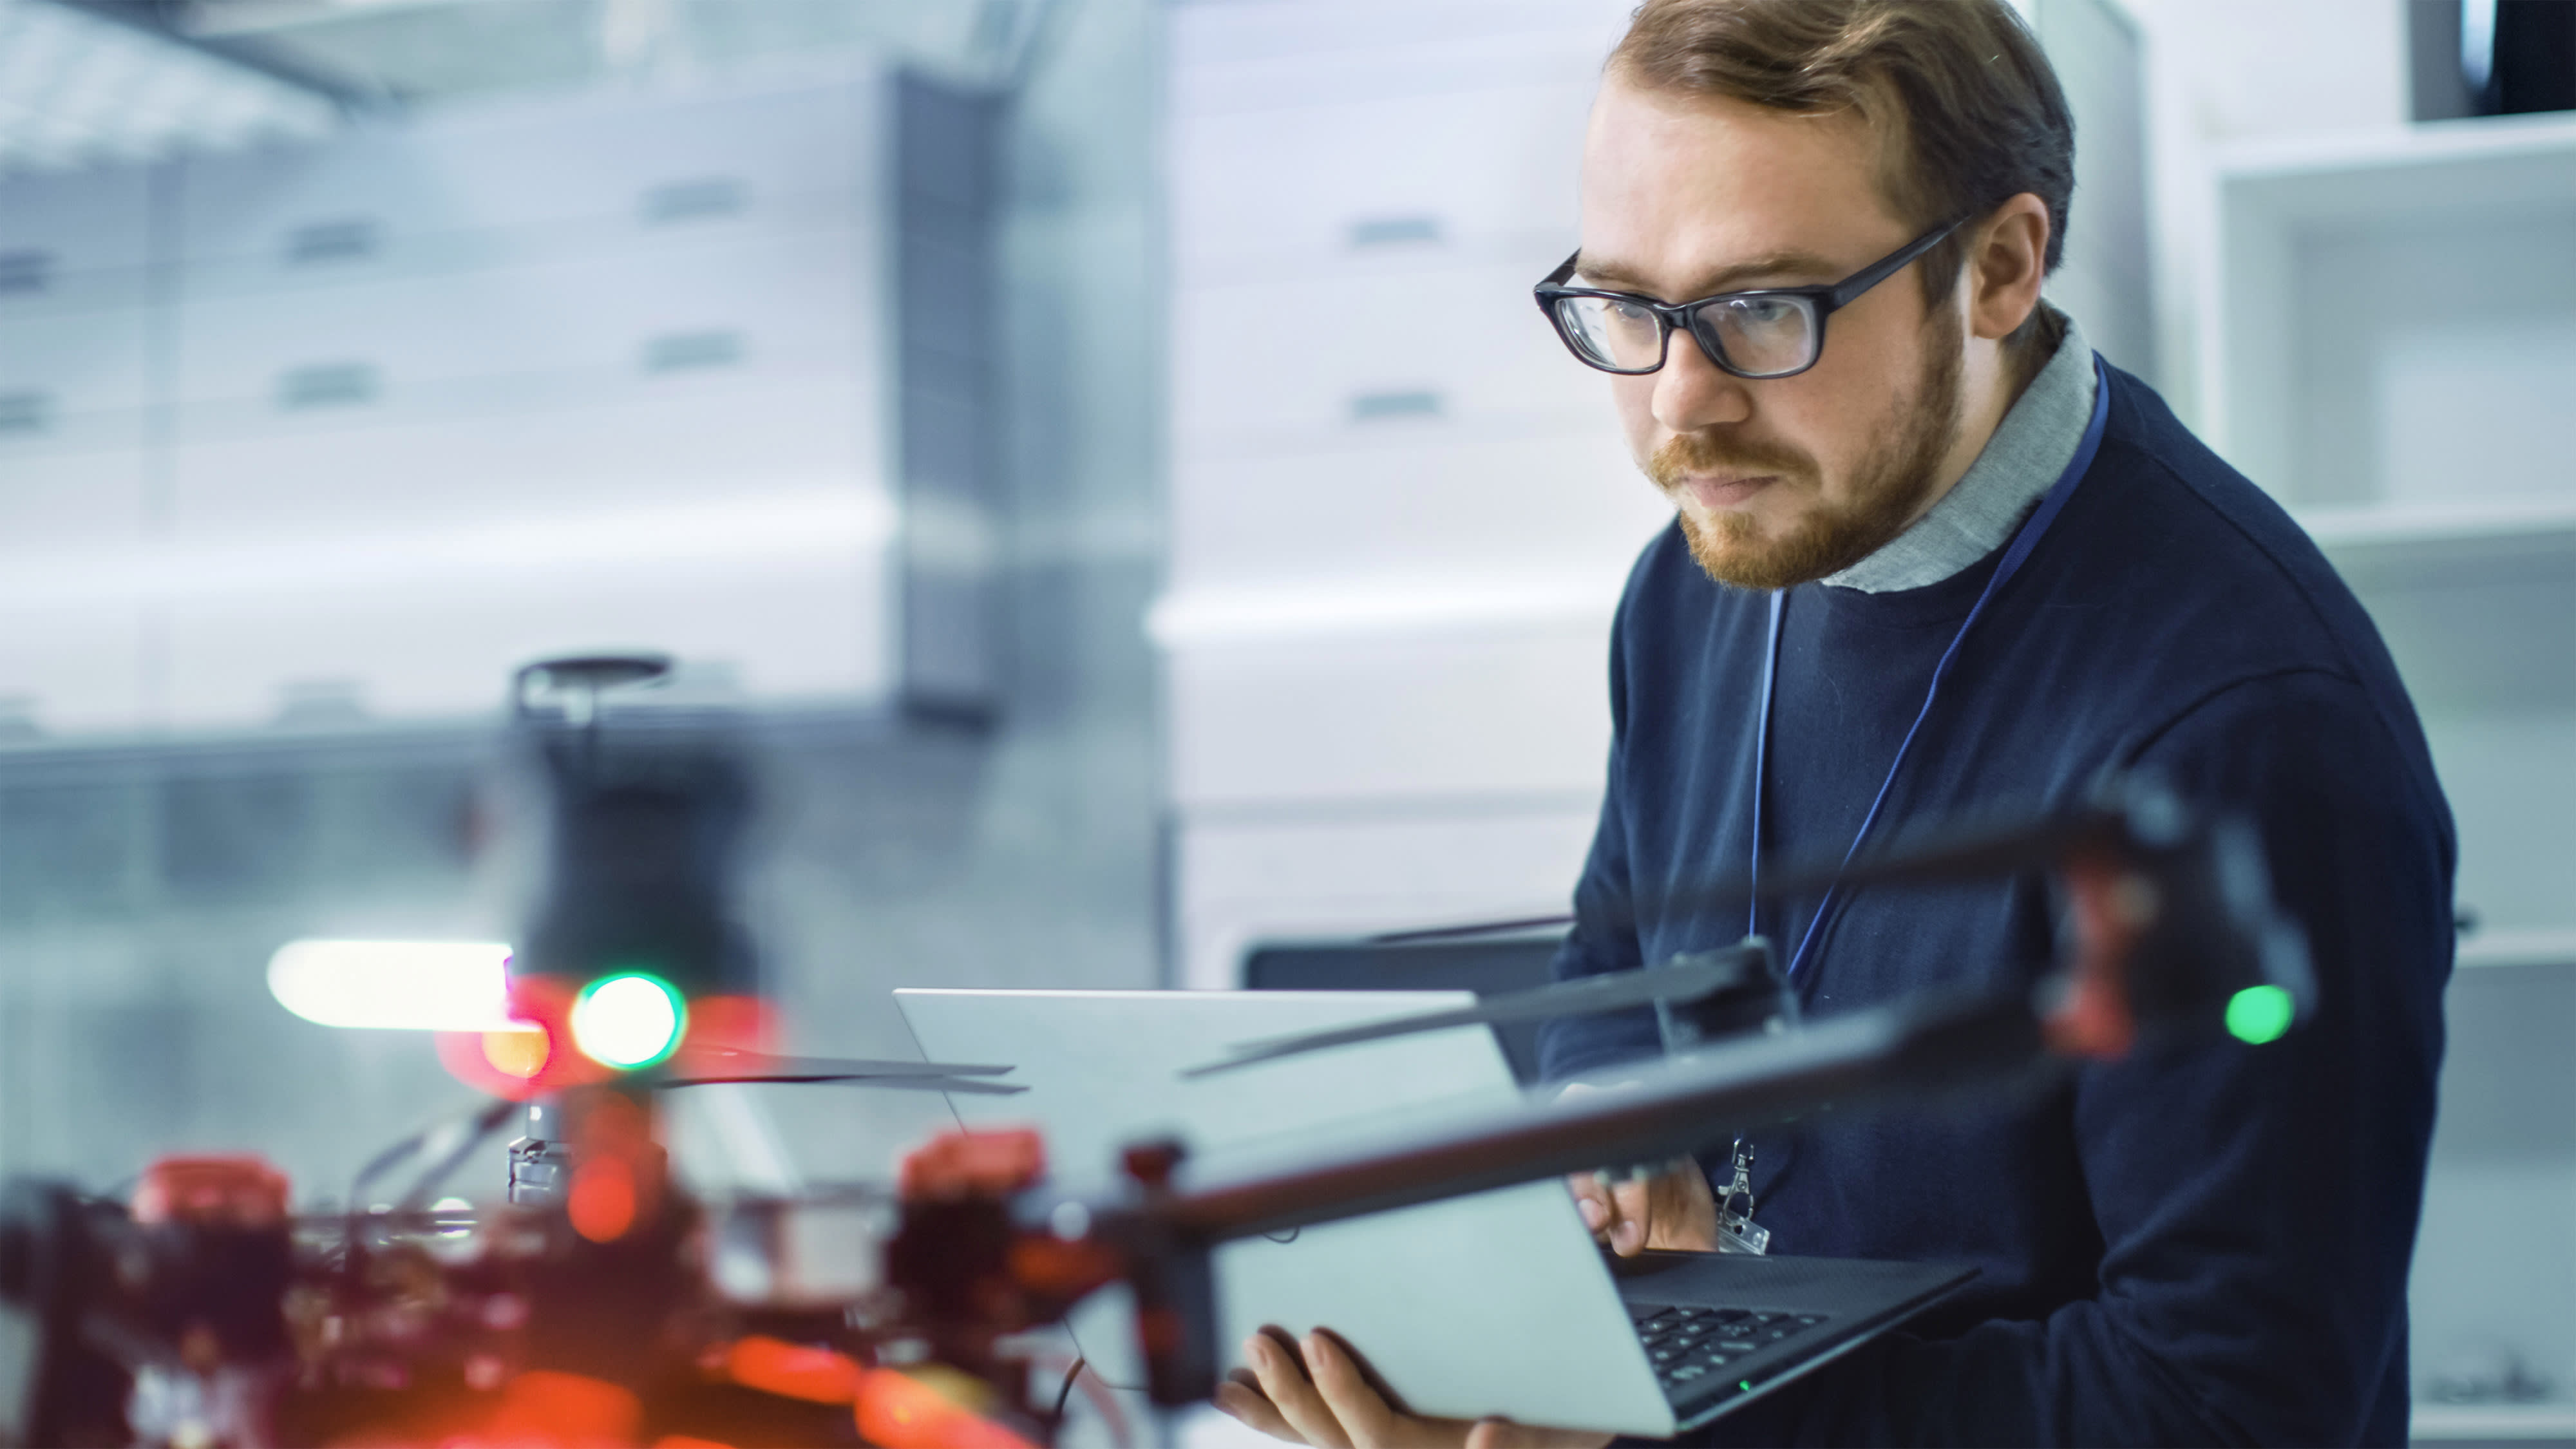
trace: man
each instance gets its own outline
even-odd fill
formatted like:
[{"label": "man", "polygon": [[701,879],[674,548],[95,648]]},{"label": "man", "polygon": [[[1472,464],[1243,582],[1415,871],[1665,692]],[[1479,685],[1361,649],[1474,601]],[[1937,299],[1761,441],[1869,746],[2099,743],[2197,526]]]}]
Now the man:
[{"label": "man", "polygon": [[[2045,58],[1998,0],[1647,0],[1609,65],[1583,155],[1581,252],[1540,291],[1577,357],[1605,370],[1636,458],[1679,513],[1634,568],[1614,629],[1610,780],[1559,975],[1631,969],[1758,930],[1776,943],[1811,1019],[1952,982],[2025,978],[2052,955],[2058,908],[2041,878],[1947,893],[1862,890],[1735,914],[1690,908],[1690,890],[1762,862],[1814,861],[1960,811],[2070,803],[2111,773],[2151,771],[2188,795],[2249,811],[2263,830],[2278,899],[2305,927],[2322,988],[2317,1019],[2274,1046],[2185,1048],[2091,1068],[2011,1102],[1811,1124],[1754,1141],[1757,1218],[1778,1253],[1973,1261],[1982,1275],[1935,1313],[1706,1430],[1711,1442],[2403,1443],[2409,1425],[2405,1289],[2433,1111],[2455,842],[2416,719],[2369,620],[2289,518],[2188,434],[2143,383],[2096,364],[2078,329],[2039,300],[2071,194],[2071,123]],[[1273,1434],[1324,1443],[1603,1442],[1396,1416],[1325,1339],[1254,1346],[1222,1405]],[[1697,1169],[1612,1192],[1578,1183],[1586,1218],[1616,1251],[1714,1246],[1710,1184]],[[1550,1076],[1568,1080],[1656,1050],[1641,1014],[1557,1024],[1544,1046]]]}]

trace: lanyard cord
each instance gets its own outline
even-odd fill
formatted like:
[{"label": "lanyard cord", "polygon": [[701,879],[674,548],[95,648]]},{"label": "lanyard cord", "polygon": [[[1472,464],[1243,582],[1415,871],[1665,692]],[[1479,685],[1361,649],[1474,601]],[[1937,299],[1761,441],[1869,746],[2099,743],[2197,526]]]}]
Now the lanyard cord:
[{"label": "lanyard cord", "polygon": [[[2096,394],[2090,417],[2072,459],[2013,538],[1965,619],[1936,665],[1923,704],[1902,739],[1895,756],[1843,861],[1845,869],[1857,855],[1888,797],[1913,743],[1930,713],[1961,646],[1989,602],[2021,566],[2072,494],[2098,452],[2107,422],[2109,384],[2098,355],[2095,360]],[[1762,847],[1762,800],[1766,778],[1767,746],[1787,590],[1777,590],[1770,595],[1768,633],[1757,727],[1753,809],[1752,877],[1757,903],[1749,906],[1748,934],[1758,934],[1758,893]],[[1838,898],[1838,886],[1828,889],[1788,961],[1785,974],[1793,980]]]}]

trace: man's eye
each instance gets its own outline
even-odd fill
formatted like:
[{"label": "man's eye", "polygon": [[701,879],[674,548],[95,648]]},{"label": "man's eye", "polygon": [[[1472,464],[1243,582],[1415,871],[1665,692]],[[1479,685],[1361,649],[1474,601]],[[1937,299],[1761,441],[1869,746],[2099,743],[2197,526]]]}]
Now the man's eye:
[{"label": "man's eye", "polygon": [[1736,325],[1749,329],[1775,328],[1789,324],[1800,315],[1798,307],[1788,300],[1775,298],[1748,298],[1727,303]]},{"label": "man's eye", "polygon": [[1646,307],[1633,302],[1613,300],[1609,304],[1609,313],[1612,321],[1623,327],[1652,325],[1652,314]]}]

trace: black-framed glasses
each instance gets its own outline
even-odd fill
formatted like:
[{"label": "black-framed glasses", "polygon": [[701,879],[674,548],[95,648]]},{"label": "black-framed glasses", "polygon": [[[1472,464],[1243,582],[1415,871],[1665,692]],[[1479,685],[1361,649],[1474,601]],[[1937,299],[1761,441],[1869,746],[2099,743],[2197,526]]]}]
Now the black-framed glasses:
[{"label": "black-framed glasses", "polygon": [[1821,355],[1827,318],[1911,263],[1964,224],[1963,216],[1933,230],[1837,283],[1723,293],[1674,305],[1632,293],[1563,286],[1576,269],[1579,250],[1533,289],[1535,298],[1570,351],[1582,362],[1601,370],[1626,375],[1653,373],[1663,366],[1673,330],[1686,327],[1712,363],[1729,374],[1748,379],[1775,379],[1796,375],[1813,367]]}]

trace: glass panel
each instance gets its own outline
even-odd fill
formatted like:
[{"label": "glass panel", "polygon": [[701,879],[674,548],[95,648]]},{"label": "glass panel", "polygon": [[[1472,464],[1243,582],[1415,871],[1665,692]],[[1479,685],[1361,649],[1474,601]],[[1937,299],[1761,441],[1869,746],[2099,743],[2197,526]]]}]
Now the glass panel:
[{"label": "glass panel", "polygon": [[1696,310],[1700,328],[1713,332],[1726,361],[1742,372],[1763,376],[1799,371],[1813,362],[1819,329],[1812,303],[1804,297],[1756,296],[1713,302]]},{"label": "glass panel", "polygon": [[1561,299],[1556,308],[1577,348],[1596,362],[1615,369],[1631,371],[1651,370],[1661,363],[1663,345],[1660,325],[1653,312],[1641,306],[1606,298],[1578,297]]}]

